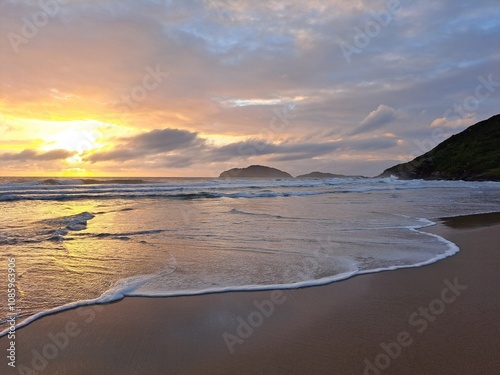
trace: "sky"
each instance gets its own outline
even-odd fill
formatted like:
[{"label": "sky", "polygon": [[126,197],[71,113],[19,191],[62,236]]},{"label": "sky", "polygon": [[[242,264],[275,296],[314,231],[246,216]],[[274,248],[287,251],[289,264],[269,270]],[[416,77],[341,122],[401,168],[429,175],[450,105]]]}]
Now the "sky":
[{"label": "sky", "polygon": [[497,0],[366,0],[256,1],[236,0],[47,0],[25,1],[0,0],[0,176],[217,176],[226,169],[257,164],[273,166],[295,175],[313,171],[374,176],[397,163],[406,162],[434,147],[444,139],[500,112],[500,7]]}]

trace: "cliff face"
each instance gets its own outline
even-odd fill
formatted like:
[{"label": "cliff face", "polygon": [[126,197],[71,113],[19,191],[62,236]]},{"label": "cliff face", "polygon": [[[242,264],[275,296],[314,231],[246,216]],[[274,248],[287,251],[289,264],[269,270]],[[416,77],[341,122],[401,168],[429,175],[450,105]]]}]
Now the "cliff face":
[{"label": "cliff face", "polygon": [[220,174],[219,178],[292,178],[291,175],[278,169],[265,166],[256,165],[252,165],[246,168],[235,168],[225,171]]},{"label": "cliff face", "polygon": [[444,141],[430,151],[407,163],[400,164],[385,170],[379,177],[386,177],[393,175],[403,179],[436,179],[459,180],[489,180],[500,181],[500,115],[496,115],[487,120],[478,123]]}]

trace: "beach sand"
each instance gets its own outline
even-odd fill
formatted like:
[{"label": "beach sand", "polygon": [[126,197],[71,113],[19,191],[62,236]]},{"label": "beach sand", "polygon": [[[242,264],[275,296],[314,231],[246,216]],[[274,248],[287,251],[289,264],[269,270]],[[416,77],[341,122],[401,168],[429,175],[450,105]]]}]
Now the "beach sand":
[{"label": "beach sand", "polygon": [[42,318],[16,332],[16,370],[7,366],[7,337],[0,338],[0,348],[3,353],[0,365],[2,374],[98,375],[103,374],[295,374],[448,374],[500,374],[500,300],[498,290],[500,283],[500,214],[470,216],[446,220],[428,230],[442,235],[462,248],[458,254],[428,266],[358,276],[328,285],[294,290],[226,293],[184,297],[158,298],[126,298],[113,304],[82,307]]}]

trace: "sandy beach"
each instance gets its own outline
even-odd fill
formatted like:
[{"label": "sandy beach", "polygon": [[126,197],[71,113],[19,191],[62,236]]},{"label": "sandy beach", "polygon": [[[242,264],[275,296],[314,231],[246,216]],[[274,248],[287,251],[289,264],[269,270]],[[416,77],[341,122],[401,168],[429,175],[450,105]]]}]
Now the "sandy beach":
[{"label": "sandy beach", "polygon": [[126,298],[113,304],[82,307],[42,318],[16,332],[15,347],[15,369],[8,366],[9,359],[5,357],[10,344],[6,336],[0,339],[2,353],[1,374],[95,375],[106,374],[396,374],[498,374],[500,370],[500,300],[498,296],[500,257],[498,250],[500,239],[500,214],[487,214],[448,219],[429,229],[457,244],[462,250],[456,255],[428,266],[357,276],[350,279],[324,286],[282,291],[236,292],[173,298]]}]

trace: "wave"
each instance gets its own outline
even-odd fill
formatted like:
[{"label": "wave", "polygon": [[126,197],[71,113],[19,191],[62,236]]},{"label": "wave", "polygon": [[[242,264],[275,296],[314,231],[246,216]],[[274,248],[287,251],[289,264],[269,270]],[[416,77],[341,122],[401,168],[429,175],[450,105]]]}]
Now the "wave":
[{"label": "wave", "polygon": [[231,214],[246,215],[251,216],[262,217],[280,219],[299,220],[303,220],[303,218],[295,217],[289,217],[285,216],[268,214],[264,213],[256,213],[243,211],[235,208],[234,208],[227,212]]},{"label": "wave", "polygon": [[82,212],[78,214],[49,219],[41,220],[33,223],[33,227],[28,230],[24,230],[0,233],[0,245],[14,245],[22,243],[41,243],[46,241],[57,242],[61,242],[67,239],[67,235],[71,232],[79,232],[85,230],[87,227],[87,222],[95,217],[94,214],[87,212]]},{"label": "wave", "polygon": [[110,193],[79,193],[43,194],[23,194],[0,194],[0,202],[17,201],[27,200],[34,201],[38,200],[61,201],[66,201],[88,199],[125,199],[148,198],[164,198],[183,199],[187,200],[191,199],[208,198],[216,198],[220,197],[219,195],[206,192],[194,193],[172,194],[165,192],[137,193],[132,193],[126,192],[122,193],[117,191]]},{"label": "wave", "polygon": [[421,186],[411,186],[397,187],[393,186],[381,187],[366,186],[366,187],[343,189],[322,189],[301,191],[296,187],[292,190],[282,191],[278,189],[262,189],[259,191],[247,191],[225,192],[223,190],[235,190],[228,188],[220,188],[208,190],[188,192],[186,188],[181,187],[177,188],[153,189],[116,189],[94,190],[80,190],[56,191],[52,190],[46,191],[41,190],[35,191],[13,191],[4,193],[0,193],[0,202],[19,201],[25,200],[34,201],[40,200],[57,201],[64,201],[90,199],[127,199],[150,198],[161,198],[185,200],[198,199],[235,198],[262,198],[285,197],[294,197],[344,193],[365,193],[375,191],[393,191],[426,188]]},{"label": "wave", "polygon": [[114,233],[88,233],[76,234],[75,236],[95,237],[98,238],[106,238],[108,237],[118,239],[130,239],[131,236],[140,235],[144,235],[160,233],[165,232],[172,231],[174,230],[160,229],[154,229],[152,230],[148,230],[128,232]]},{"label": "wave", "polygon": [[190,193],[173,193],[165,191],[139,193],[117,192],[110,193],[80,193],[50,194],[0,194],[0,202],[28,200],[40,200],[63,201],[90,199],[125,199],[148,198],[166,198],[183,200],[200,199],[227,198],[252,198],[275,197],[301,196],[312,195],[325,194],[330,192],[274,192],[252,193],[243,192],[231,193],[218,193],[205,191]]},{"label": "wave", "polygon": [[40,182],[39,183],[39,184],[44,185],[79,185],[83,184],[83,180],[63,179],[47,179]]},{"label": "wave", "polygon": [[243,180],[229,181],[212,180],[180,181],[174,180],[167,183],[160,181],[153,182],[148,180],[137,179],[95,180],[60,180],[50,179],[35,183],[14,183],[0,184],[0,202],[10,202],[26,200],[35,201],[64,201],[90,199],[96,200],[103,199],[165,198],[186,200],[193,199],[236,198],[264,198],[314,195],[340,193],[366,193],[378,191],[395,191],[412,189],[443,188],[462,186],[475,187],[474,183],[460,182],[439,182],[439,187],[436,183],[417,180],[397,180],[387,178],[383,179],[365,179],[361,180],[345,179],[337,179],[306,181],[300,180],[274,181],[247,181]]},{"label": "wave", "polygon": [[64,227],[69,230],[74,231],[80,231],[86,229],[87,222],[96,216],[88,212],[83,212],[78,214],[66,216],[54,219],[48,219],[39,221],[38,223],[46,224],[57,227]]},{"label": "wave", "polygon": [[234,208],[230,210],[229,213],[234,214],[246,215],[253,216],[263,217],[278,218],[278,219],[283,218],[283,217],[279,215],[265,214],[259,213],[255,213],[247,212]]},{"label": "wave", "polygon": [[[74,302],[48,310],[37,313],[25,319],[20,323],[16,325],[16,329],[23,327],[42,317],[83,306],[109,303],[118,301],[128,296],[141,297],[162,297],[185,296],[240,291],[284,290],[305,287],[325,285],[359,275],[389,271],[406,268],[415,268],[434,263],[451,256],[460,251],[457,245],[439,235],[418,230],[436,224],[425,218],[419,219],[421,225],[407,226],[401,228],[420,233],[435,238],[446,245],[447,250],[427,260],[411,264],[396,265],[362,270],[355,266],[349,270],[335,275],[285,284],[246,285],[197,289],[177,290],[162,292],[139,292],[140,287],[150,282],[175,272],[177,268],[177,263],[173,257],[173,261],[159,273],[135,276],[120,280],[110,289],[97,298]],[[8,328],[0,332],[0,337],[4,336],[10,332]]]},{"label": "wave", "polygon": [[[34,314],[25,319],[18,324],[16,324],[16,329],[19,329],[44,316],[51,315],[59,312],[84,306],[109,303],[118,301],[131,294],[135,290],[146,283],[160,277],[164,277],[176,271],[178,267],[177,262],[173,256],[167,266],[162,270],[159,273],[146,275],[139,275],[119,280],[107,291],[97,298],[84,300],[73,302]],[[0,338],[10,333],[8,328],[0,332]],[[0,324],[5,323],[7,318],[0,321]]]},{"label": "wave", "polygon": [[132,185],[137,184],[143,184],[152,183],[141,179],[106,179],[102,180],[94,179],[46,179],[38,183],[41,185],[85,185],[108,184],[128,184]]}]

